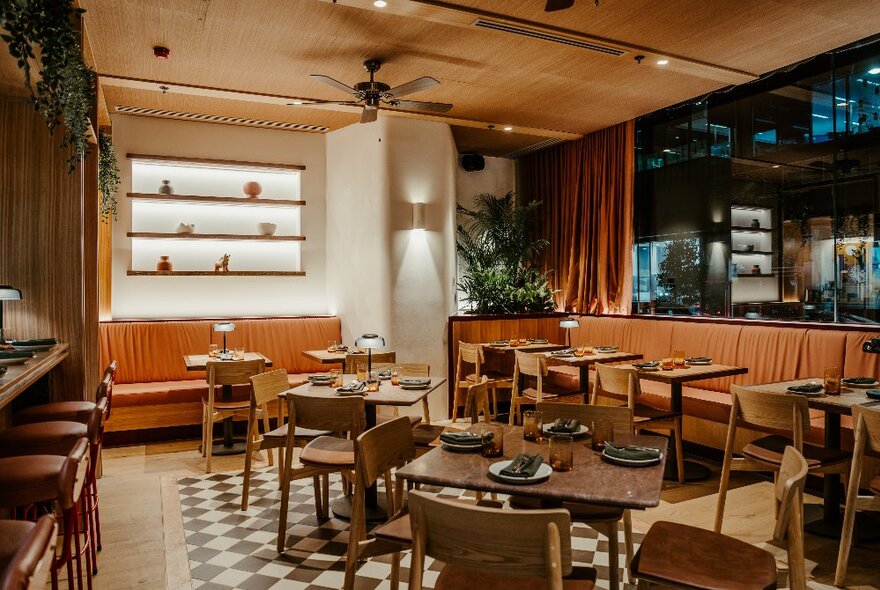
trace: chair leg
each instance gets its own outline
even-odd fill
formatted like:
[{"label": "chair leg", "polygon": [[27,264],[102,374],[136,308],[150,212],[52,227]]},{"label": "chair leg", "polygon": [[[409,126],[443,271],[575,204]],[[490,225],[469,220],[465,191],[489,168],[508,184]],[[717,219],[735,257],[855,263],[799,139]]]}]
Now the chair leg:
[{"label": "chair leg", "polygon": [[[268,413],[268,405],[264,405],[263,410],[263,419],[264,433],[269,432],[270,430],[270,425]],[[271,448],[267,449],[266,450],[268,458],[268,463],[269,467],[274,466],[274,456],[273,452]]]},{"label": "chair leg", "polygon": [[611,590],[619,590],[619,552],[618,529],[618,521],[604,523],[604,531],[608,539],[609,586]]},{"label": "chair leg", "polygon": [[805,572],[804,549],[803,514],[802,507],[802,494],[799,493],[800,498],[796,505],[796,509],[790,511],[790,516],[787,534],[787,547],[789,574],[789,588],[792,590],[804,590],[806,587]]},{"label": "chair leg", "polygon": [[82,573],[82,554],[80,538],[79,521],[79,503],[75,503],[74,505],[73,532],[75,565],[77,580],[77,589],[82,590],[83,586]]},{"label": "chair leg", "polygon": [[206,467],[206,473],[211,473],[211,465],[213,441],[213,422],[209,416],[207,416],[206,425],[206,438],[205,445]]},{"label": "chair leg", "polygon": [[256,420],[249,420],[246,442],[245,461],[243,479],[243,486],[241,500],[241,510],[246,512],[248,505],[250,479],[252,466],[253,445],[256,426]]},{"label": "chair leg", "polygon": [[322,482],[322,512],[321,517],[326,519],[329,518],[329,489],[330,485],[329,478],[329,474],[325,474],[321,476]]},{"label": "chair leg", "polygon": [[313,478],[314,498],[316,511],[316,515],[320,517],[323,515],[322,497],[321,488],[321,480],[320,476],[316,475]]},{"label": "chair leg", "polygon": [[623,517],[625,548],[625,555],[626,563],[624,564],[625,576],[625,580],[630,583],[632,582],[629,569],[634,555],[634,547],[632,529],[632,519],[630,510],[624,510]]},{"label": "chair leg", "polygon": [[278,460],[279,482],[279,490],[280,488],[280,483],[281,479],[280,477],[280,473],[283,468],[284,462],[284,456],[285,450],[283,446],[277,448],[278,454]]},{"label": "chair leg", "polygon": [[674,435],[677,459],[677,470],[678,482],[682,484],[685,483],[684,474],[684,462],[682,444],[682,419],[680,416],[675,418],[674,423]]},{"label": "chair leg", "polygon": [[857,511],[856,504],[858,497],[858,490],[860,478],[860,461],[853,459],[852,466],[852,471],[847,488],[844,517],[843,522],[834,582],[834,586],[844,587],[849,556],[851,548],[855,516]]},{"label": "chair leg", "polygon": [[401,554],[400,552],[396,552],[392,554],[391,570],[390,585],[390,590],[398,590],[399,586],[400,572]]},{"label": "chair leg", "polygon": [[289,499],[291,461],[293,452],[291,447],[285,454],[285,462],[281,471],[280,477],[281,481],[281,504],[279,512],[278,533],[276,542],[276,546],[278,553],[283,553],[285,549],[286,532],[286,528]]}]

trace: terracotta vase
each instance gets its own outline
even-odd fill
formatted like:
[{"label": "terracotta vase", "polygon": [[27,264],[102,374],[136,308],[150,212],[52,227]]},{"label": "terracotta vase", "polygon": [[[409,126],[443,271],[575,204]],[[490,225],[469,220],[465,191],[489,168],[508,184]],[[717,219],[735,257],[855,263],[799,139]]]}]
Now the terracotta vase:
[{"label": "terracotta vase", "polygon": [[174,189],[170,184],[170,180],[162,180],[162,184],[159,188],[159,194],[170,195],[174,194]]},{"label": "terracotta vase", "polygon": [[157,263],[156,268],[157,272],[165,272],[170,273],[173,267],[171,261],[169,260],[169,256],[160,256],[160,260]]},{"label": "terracotta vase", "polygon": [[245,183],[243,187],[243,191],[248,198],[257,198],[261,194],[262,188],[258,182],[254,181],[250,181]]}]

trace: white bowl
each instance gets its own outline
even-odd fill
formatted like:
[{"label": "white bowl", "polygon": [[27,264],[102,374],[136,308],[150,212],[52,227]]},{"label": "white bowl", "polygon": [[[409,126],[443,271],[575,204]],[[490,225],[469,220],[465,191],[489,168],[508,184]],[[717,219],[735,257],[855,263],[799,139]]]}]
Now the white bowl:
[{"label": "white bowl", "polygon": [[266,222],[258,223],[259,232],[263,235],[273,235],[277,229],[277,225],[274,223]]}]

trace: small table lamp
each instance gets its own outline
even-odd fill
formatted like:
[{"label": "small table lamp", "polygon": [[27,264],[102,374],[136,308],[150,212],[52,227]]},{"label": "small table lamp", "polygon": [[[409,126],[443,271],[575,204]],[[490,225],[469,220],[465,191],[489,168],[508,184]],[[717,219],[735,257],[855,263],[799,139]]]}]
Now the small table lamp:
[{"label": "small table lamp", "polygon": [[226,337],[227,333],[235,331],[236,327],[234,323],[230,322],[221,322],[213,324],[213,332],[221,332],[223,335],[223,352],[226,353],[228,352],[226,342]]},{"label": "small table lamp", "polygon": [[375,334],[363,334],[360,338],[356,339],[355,344],[358,347],[367,349],[368,353],[368,380],[371,373],[371,350],[377,348],[383,348],[385,345],[385,339]]},{"label": "small table lamp", "polygon": [[579,327],[579,321],[575,318],[569,317],[561,320],[559,326],[567,330],[567,345],[570,349],[571,341],[571,329]]},{"label": "small table lamp", "polygon": [[20,290],[8,285],[0,285],[0,343],[5,341],[3,318],[3,301],[12,300],[22,300],[22,294]]}]

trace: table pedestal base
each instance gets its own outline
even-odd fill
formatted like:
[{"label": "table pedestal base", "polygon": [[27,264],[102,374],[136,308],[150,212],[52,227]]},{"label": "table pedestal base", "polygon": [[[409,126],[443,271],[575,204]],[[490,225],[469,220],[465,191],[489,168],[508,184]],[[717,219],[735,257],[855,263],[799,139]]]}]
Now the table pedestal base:
[{"label": "table pedestal base", "polygon": [[[825,517],[824,507],[820,504],[804,504],[804,530],[809,533],[826,538],[835,539],[840,539],[843,520],[843,509],[838,513],[836,518],[829,519]],[[880,517],[876,513],[864,512],[857,512],[855,517],[853,543],[875,543],[880,541]]]},{"label": "table pedestal base", "polygon": [[[703,481],[711,478],[711,470],[704,465],[693,461],[684,460],[684,482],[690,482]],[[666,461],[664,476],[664,480],[678,482],[677,465],[674,454],[671,451]]]},{"label": "table pedestal base", "polygon": [[231,447],[224,443],[217,443],[212,446],[212,455],[217,456],[221,456],[238,454],[242,454],[246,452],[246,443],[242,441],[243,442],[233,442]]},{"label": "table pedestal base", "polygon": [[[334,516],[343,520],[350,520],[353,510],[353,496],[342,495],[330,501],[330,508]],[[366,522],[385,522],[388,518],[386,499],[384,494],[378,494],[378,505],[374,507],[366,506]]]}]

